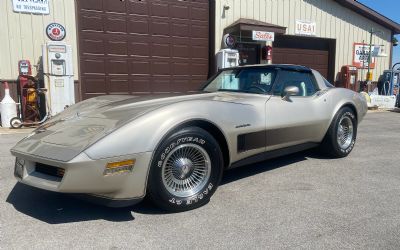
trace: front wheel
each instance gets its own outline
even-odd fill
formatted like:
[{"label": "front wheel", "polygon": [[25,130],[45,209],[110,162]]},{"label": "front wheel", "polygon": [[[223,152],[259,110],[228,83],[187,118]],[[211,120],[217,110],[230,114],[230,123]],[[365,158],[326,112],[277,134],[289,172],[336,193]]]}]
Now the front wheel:
[{"label": "front wheel", "polygon": [[222,175],[223,165],[223,157],[218,142],[206,131],[197,127],[189,127],[180,130],[165,139],[157,149],[154,155],[150,171],[148,185],[148,194],[150,199],[158,206],[166,210],[174,212],[178,212],[190,210],[201,206],[207,203],[219,184]]},{"label": "front wheel", "polygon": [[351,152],[354,147],[356,139],[357,131],[357,121],[353,110],[347,107],[344,107],[338,111],[333,120],[322,143],[321,148],[323,152],[333,157],[339,158],[347,156]]}]

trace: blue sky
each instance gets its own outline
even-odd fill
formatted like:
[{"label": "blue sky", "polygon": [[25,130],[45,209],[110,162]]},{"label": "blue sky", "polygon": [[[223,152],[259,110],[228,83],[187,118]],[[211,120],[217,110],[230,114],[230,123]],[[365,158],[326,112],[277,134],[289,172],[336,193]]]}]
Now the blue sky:
[{"label": "blue sky", "polygon": [[[357,1],[373,9],[379,13],[385,16],[398,23],[400,23],[400,1],[398,0],[359,0]],[[396,47],[394,47],[393,63],[394,62],[395,63],[400,62],[400,45]],[[399,41],[400,41],[400,36],[396,36]]]}]

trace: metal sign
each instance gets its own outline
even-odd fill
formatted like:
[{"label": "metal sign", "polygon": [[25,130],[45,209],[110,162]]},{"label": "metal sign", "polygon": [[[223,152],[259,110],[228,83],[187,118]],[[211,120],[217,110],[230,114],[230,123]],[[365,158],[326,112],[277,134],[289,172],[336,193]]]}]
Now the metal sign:
[{"label": "metal sign", "polygon": [[298,20],[296,20],[295,34],[309,36],[316,36],[316,23],[314,22],[310,22]]},{"label": "metal sign", "polygon": [[64,39],[66,35],[66,32],[65,27],[58,23],[50,23],[46,28],[46,33],[49,39],[50,39],[53,41],[60,41]]},{"label": "metal sign", "polygon": [[[369,49],[370,49],[368,44],[358,43],[354,43],[353,60],[353,66],[355,66],[360,69],[362,68],[367,69],[368,67],[369,53]],[[371,57],[371,60],[370,69],[374,69],[375,67],[375,57]]]},{"label": "metal sign", "polygon": [[50,0],[13,0],[13,11],[16,12],[28,13],[39,14],[48,14],[50,13],[49,4]]},{"label": "metal sign", "polygon": [[236,43],[235,38],[229,34],[225,34],[227,35],[224,35],[223,39],[225,47],[232,48],[234,48]]},{"label": "metal sign", "polygon": [[252,30],[252,39],[258,41],[274,41],[274,32],[257,31]]}]

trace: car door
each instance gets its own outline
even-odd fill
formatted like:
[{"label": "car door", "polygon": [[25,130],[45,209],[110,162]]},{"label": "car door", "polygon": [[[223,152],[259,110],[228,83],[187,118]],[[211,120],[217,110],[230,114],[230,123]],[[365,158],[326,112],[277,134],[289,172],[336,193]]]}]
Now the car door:
[{"label": "car door", "polygon": [[[305,143],[317,143],[321,141],[327,128],[330,118],[330,114],[328,111],[328,103],[325,96],[320,94],[317,82],[311,71],[301,71],[280,69],[272,91],[272,97],[266,103],[266,150],[268,151],[288,147]],[[297,87],[299,90],[298,94],[284,99],[286,87]]]}]

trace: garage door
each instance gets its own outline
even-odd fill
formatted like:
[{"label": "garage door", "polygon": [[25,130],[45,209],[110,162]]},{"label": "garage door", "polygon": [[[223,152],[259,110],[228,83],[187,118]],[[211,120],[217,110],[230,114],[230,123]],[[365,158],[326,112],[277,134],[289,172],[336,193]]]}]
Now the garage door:
[{"label": "garage door", "polygon": [[273,48],[273,62],[279,64],[294,64],[303,65],[309,67],[318,71],[326,78],[328,78],[328,73],[329,55],[328,51],[318,50],[303,49],[283,48]]},{"label": "garage door", "polygon": [[201,83],[207,79],[208,71],[208,59],[209,9],[208,0],[82,0],[77,0],[78,18],[81,91],[83,99],[106,94],[144,94],[157,93],[184,92],[197,89]]},{"label": "garage door", "polygon": [[334,68],[335,40],[308,37],[304,37],[283,35],[284,36],[277,36],[273,44],[273,63],[280,64],[294,64],[307,66],[318,71],[327,79],[333,83],[334,77]]}]

